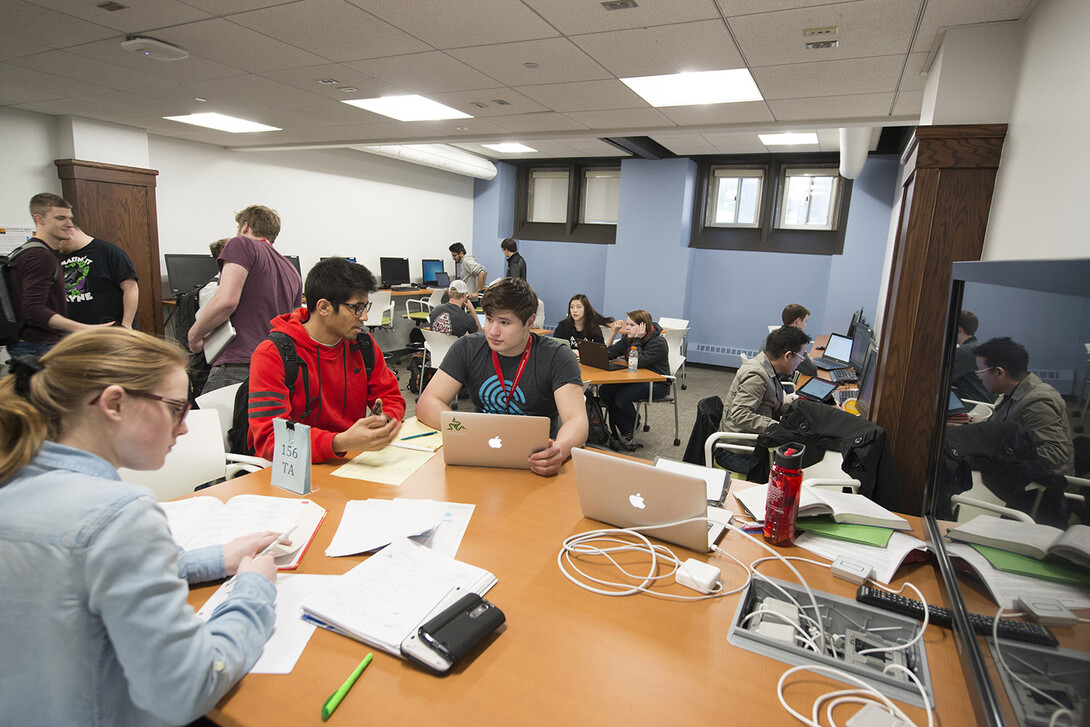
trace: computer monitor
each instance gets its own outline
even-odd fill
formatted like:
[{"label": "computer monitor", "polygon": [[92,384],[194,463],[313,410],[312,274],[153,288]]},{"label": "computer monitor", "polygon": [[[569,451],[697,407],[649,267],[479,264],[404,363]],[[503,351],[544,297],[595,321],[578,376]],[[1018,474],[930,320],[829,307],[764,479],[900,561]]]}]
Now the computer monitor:
[{"label": "computer monitor", "polygon": [[440,259],[424,259],[421,261],[422,271],[422,284],[431,285],[436,283],[436,272],[444,270],[444,261]]},{"label": "computer monitor", "polygon": [[849,326],[845,335],[850,338],[854,337],[855,329],[857,324],[860,323],[866,324],[863,314],[863,308],[861,308],[853,313]]},{"label": "computer monitor", "polygon": [[404,285],[410,283],[409,270],[409,262],[407,258],[380,257],[380,274],[383,287],[389,287],[397,285]]},{"label": "computer monitor", "polygon": [[863,367],[859,374],[858,386],[859,390],[857,404],[860,416],[868,417],[873,393],[874,378],[877,356],[877,347],[873,340],[867,345],[867,352]]},{"label": "computer monitor", "polygon": [[181,254],[165,253],[164,257],[168,280],[173,296],[202,287],[218,275],[219,271],[216,261],[210,254]]},{"label": "computer monitor", "polygon": [[[353,256],[339,256],[350,262],[355,263],[357,259]],[[322,261],[330,260],[334,256],[324,256],[319,259]]]},{"label": "computer monitor", "polygon": [[300,260],[298,256],[294,255],[285,255],[286,258],[292,263],[295,268],[301,275],[301,271]]},{"label": "computer monitor", "polygon": [[871,329],[863,322],[857,321],[854,327],[853,339],[849,361],[857,373],[862,371],[872,337]]}]

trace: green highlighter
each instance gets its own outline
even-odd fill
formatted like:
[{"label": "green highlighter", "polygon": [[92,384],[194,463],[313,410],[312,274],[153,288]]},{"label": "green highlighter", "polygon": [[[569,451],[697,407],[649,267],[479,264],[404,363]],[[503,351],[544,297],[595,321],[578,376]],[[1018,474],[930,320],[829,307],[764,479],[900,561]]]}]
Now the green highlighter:
[{"label": "green highlighter", "polygon": [[321,717],[323,722],[328,720],[363,672],[371,662],[373,658],[373,653],[368,653],[359,665],[349,677],[342,685],[324,704],[321,711]]}]

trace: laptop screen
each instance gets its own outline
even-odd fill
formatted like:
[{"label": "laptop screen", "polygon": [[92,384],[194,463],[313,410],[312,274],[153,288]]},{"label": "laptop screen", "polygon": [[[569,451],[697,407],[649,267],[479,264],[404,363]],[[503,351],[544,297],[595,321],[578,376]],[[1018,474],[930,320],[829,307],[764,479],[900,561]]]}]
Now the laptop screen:
[{"label": "laptop screen", "polygon": [[450,282],[450,278],[448,274],[441,270],[439,271],[435,271],[435,279],[436,287],[446,289],[444,288],[449,288]]},{"label": "laptop screen", "polygon": [[825,356],[846,362],[850,360],[852,345],[852,339],[836,334],[830,334],[829,340],[824,353]]}]

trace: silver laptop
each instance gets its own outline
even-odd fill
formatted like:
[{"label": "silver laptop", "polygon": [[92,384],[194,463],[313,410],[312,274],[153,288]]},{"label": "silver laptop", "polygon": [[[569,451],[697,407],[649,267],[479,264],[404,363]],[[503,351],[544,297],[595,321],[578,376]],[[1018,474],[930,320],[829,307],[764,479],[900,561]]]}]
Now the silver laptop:
[{"label": "silver laptop", "polygon": [[528,457],[533,453],[548,448],[550,421],[549,417],[507,415],[453,411],[446,411],[441,413],[441,428],[445,462],[449,465],[468,465],[473,466],[529,469]]},{"label": "silver laptop", "polygon": [[830,335],[823,356],[812,360],[817,368],[827,370],[845,369],[850,368],[850,363],[852,343],[852,339],[834,333]]},{"label": "silver laptop", "polygon": [[581,509],[585,517],[623,528],[668,523],[695,517],[710,517],[710,522],[699,521],[663,528],[646,529],[639,532],[700,552],[710,551],[724,530],[730,513],[722,509],[709,507],[707,503],[707,485],[703,479],[675,473],[646,464],[584,449],[572,449],[572,455]]}]

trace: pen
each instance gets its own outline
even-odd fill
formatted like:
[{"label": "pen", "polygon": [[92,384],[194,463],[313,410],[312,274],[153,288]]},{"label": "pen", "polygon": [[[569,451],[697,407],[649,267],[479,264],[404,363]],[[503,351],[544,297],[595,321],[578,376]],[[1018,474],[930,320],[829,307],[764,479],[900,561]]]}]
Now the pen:
[{"label": "pen", "polygon": [[336,709],[363,672],[371,662],[374,654],[369,652],[359,665],[349,677],[341,686],[323,705],[321,712],[322,721],[327,721]]},{"label": "pen", "polygon": [[405,441],[422,437],[430,436],[439,433],[436,431],[432,431],[424,433],[412,435],[406,437],[402,437],[400,441]]},{"label": "pen", "polygon": [[[253,557],[257,558],[269,554],[276,545],[286,538],[297,528],[298,524],[297,523],[277,537],[264,549]],[[239,575],[237,573],[231,576],[223,585],[228,586],[232,585]]]}]

